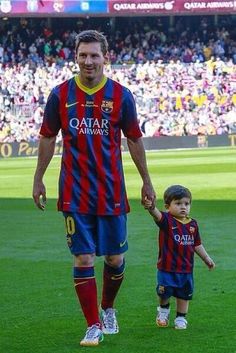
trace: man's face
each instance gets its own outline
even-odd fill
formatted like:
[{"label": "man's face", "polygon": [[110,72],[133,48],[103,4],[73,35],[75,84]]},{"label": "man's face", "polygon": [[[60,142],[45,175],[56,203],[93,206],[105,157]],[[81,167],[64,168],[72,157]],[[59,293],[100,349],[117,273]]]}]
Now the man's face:
[{"label": "man's face", "polygon": [[103,55],[101,48],[101,44],[97,42],[86,43],[82,42],[77,49],[76,58],[78,64],[80,69],[80,75],[82,83],[92,85],[90,84],[97,85],[101,80],[103,75],[103,71],[104,65],[107,61],[107,55]]}]

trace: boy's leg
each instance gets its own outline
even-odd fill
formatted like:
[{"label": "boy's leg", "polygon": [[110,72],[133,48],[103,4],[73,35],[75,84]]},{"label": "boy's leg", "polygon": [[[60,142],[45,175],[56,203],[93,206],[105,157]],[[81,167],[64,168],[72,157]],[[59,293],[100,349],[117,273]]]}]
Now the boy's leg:
[{"label": "boy's leg", "polygon": [[159,296],[159,305],[157,308],[156,324],[160,327],[167,327],[169,323],[170,308],[169,299],[170,298],[160,298]]},{"label": "boy's leg", "polygon": [[187,323],[186,316],[188,312],[189,302],[190,301],[179,298],[176,298],[176,317],[174,322],[176,330],[177,329],[186,329],[187,327]]},{"label": "boy's leg", "polygon": [[176,297],[176,317],[174,322],[176,330],[177,329],[186,329],[188,324],[186,318],[186,316],[188,312],[189,305],[189,301],[192,300],[194,286],[193,282],[193,278],[192,274],[190,274],[187,280],[182,287],[178,288],[176,288],[174,292],[174,296]]},{"label": "boy's leg", "polygon": [[186,300],[180,298],[176,298],[176,305],[177,313],[179,313],[183,315],[186,315],[188,312],[189,302],[190,301]]},{"label": "boy's leg", "polygon": [[156,322],[157,326],[162,327],[167,327],[169,323],[170,307],[169,301],[171,296],[173,295],[173,290],[171,286],[165,285],[166,281],[166,273],[158,270],[157,273],[157,284],[156,291],[159,298],[159,305],[157,308]]}]

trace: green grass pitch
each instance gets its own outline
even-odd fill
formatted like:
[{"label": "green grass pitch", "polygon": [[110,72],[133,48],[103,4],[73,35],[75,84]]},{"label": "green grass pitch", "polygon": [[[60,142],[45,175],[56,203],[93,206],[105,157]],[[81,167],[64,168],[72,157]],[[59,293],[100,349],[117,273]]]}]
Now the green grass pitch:
[{"label": "green grass pitch", "polygon": [[[169,185],[179,183],[191,188],[193,196],[191,215],[198,220],[203,241],[207,249],[216,262],[217,268],[211,273],[196,255],[195,268],[195,294],[188,313],[189,328],[185,331],[177,331],[172,328],[175,311],[173,299],[170,326],[164,330],[155,326],[155,319],[157,300],[155,291],[156,277],[156,237],[157,229],[150,216],[140,205],[140,194],[141,180],[128,154],[123,155],[128,194],[132,210],[128,217],[129,249],[126,258],[127,266],[126,277],[116,302],[120,327],[119,335],[106,336],[104,342],[96,348],[80,348],[79,343],[85,331],[85,323],[74,292],[72,278],[72,258],[66,246],[63,216],[56,211],[57,182],[60,158],[54,157],[45,177],[48,195],[47,209],[44,213],[36,209],[31,198],[32,179],[37,159],[30,158],[0,159],[0,207],[1,211],[0,242],[0,277],[1,289],[0,298],[1,304],[0,353],[73,353],[93,350],[97,352],[162,353],[236,353],[236,347],[236,152],[235,148],[208,148],[210,149],[146,152],[150,172],[158,197],[158,207],[163,208],[162,197],[164,189]],[[96,260],[96,272],[99,289],[101,285],[102,258]]]}]

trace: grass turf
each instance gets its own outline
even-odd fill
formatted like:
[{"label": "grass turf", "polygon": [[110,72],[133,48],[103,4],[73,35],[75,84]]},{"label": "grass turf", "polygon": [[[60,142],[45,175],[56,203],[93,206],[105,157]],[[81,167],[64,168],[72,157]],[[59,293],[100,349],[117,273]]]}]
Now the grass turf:
[{"label": "grass turf", "polygon": [[[156,300],[155,288],[156,276],[156,237],[157,229],[150,216],[143,209],[139,200],[141,181],[128,154],[124,154],[124,160],[127,188],[132,210],[128,218],[129,242],[129,250],[126,257],[127,261],[126,277],[116,302],[120,327],[120,334],[115,336],[106,336],[104,342],[98,348],[80,348],[79,342],[85,331],[85,323],[75,296],[72,281],[72,258],[66,247],[63,218],[56,210],[57,181],[60,159],[56,157],[52,162],[45,177],[48,194],[48,202],[46,212],[41,212],[34,207],[31,197],[32,178],[37,159],[24,158],[0,160],[1,233],[0,260],[1,301],[0,353],[73,353],[93,349],[99,352],[120,352],[143,353],[147,352],[174,353],[196,353],[202,350],[206,353],[236,353],[236,313],[235,306],[236,284],[235,242],[236,210],[236,160],[235,149],[226,148],[222,149],[212,149],[147,152],[149,168],[158,196],[158,207],[163,208],[162,197],[164,189],[171,184],[178,183],[185,185],[191,189],[193,194],[192,216],[198,220],[203,241],[207,249],[218,265],[215,271],[209,272],[203,263],[196,257],[195,268],[195,291],[188,315],[189,326],[186,331],[177,331],[173,329],[174,303],[172,299],[171,323],[168,329],[161,329],[155,326]],[[99,289],[101,285],[102,258],[96,260],[96,271]]]}]

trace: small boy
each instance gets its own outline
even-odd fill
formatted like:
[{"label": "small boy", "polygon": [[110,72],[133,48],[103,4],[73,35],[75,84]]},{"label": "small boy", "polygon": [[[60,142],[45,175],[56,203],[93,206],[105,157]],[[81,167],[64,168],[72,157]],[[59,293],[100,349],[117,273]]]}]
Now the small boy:
[{"label": "small boy", "polygon": [[188,311],[189,302],[192,298],[193,292],[193,277],[194,251],[203,260],[210,270],[214,268],[215,264],[202,245],[197,222],[189,216],[192,198],[191,192],[186,187],[179,185],[171,185],[164,193],[164,201],[167,212],[159,211],[153,203],[146,198],[144,206],[153,217],[155,222],[159,228],[159,252],[157,266],[157,293],[159,297],[159,306],[157,310],[156,322],[159,327],[167,327],[169,322],[170,306],[170,296],[176,297],[176,307],[177,311],[174,323],[176,329],[187,329],[187,324],[186,315]]}]

